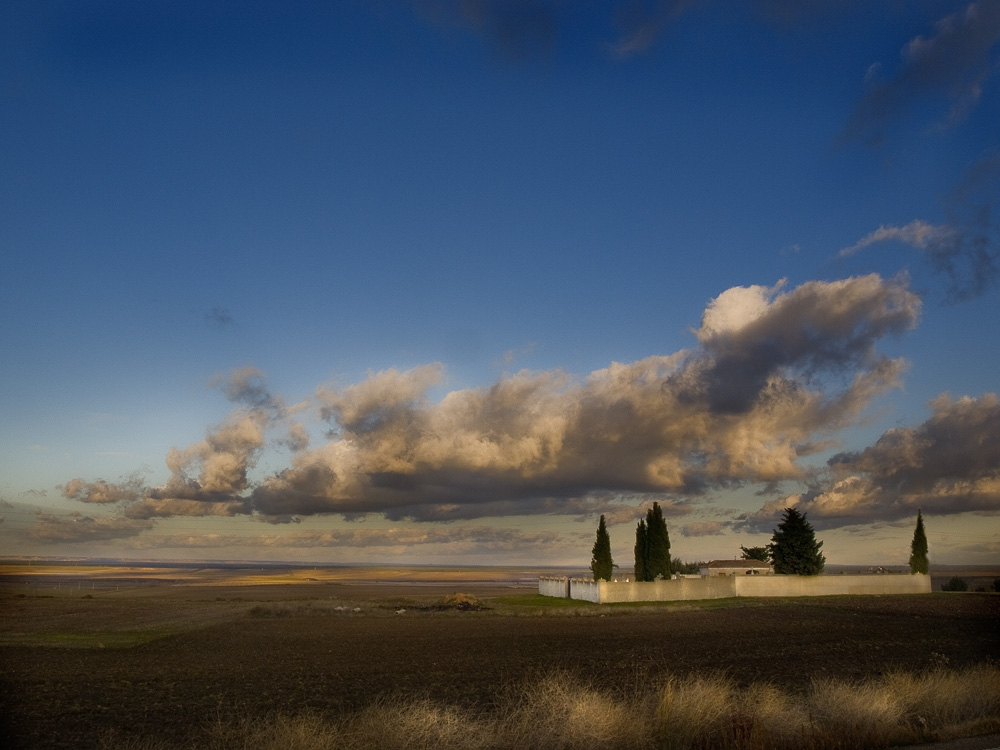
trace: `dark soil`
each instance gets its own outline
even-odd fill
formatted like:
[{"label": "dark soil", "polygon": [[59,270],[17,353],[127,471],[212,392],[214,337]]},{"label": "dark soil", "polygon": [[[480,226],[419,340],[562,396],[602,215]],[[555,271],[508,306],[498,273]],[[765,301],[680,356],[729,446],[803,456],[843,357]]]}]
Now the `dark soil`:
[{"label": "dark soil", "polygon": [[[397,615],[405,603],[316,611],[302,605],[233,608],[231,601],[177,602],[176,607],[206,610],[205,621],[176,633],[128,648],[7,645],[0,648],[0,710],[4,719],[5,748],[95,748],[108,730],[180,741],[200,733],[207,723],[241,716],[309,712],[334,718],[385,696],[424,698],[488,710],[502,691],[558,669],[633,694],[661,676],[721,670],[741,682],[769,681],[790,690],[804,688],[814,676],[861,679],[895,669],[917,670],[938,666],[960,667],[1000,658],[1000,597],[987,594],[847,597],[788,600],[743,600],[700,606],[619,607],[594,605],[531,615],[514,607],[495,606],[479,592],[474,592],[490,611],[437,611],[419,602]],[[92,619],[140,617],[144,607],[171,606],[170,602],[96,598],[83,603],[7,598],[0,603],[19,628],[30,627],[32,607],[87,609]],[[253,591],[244,591],[244,600],[254,600]]]}]

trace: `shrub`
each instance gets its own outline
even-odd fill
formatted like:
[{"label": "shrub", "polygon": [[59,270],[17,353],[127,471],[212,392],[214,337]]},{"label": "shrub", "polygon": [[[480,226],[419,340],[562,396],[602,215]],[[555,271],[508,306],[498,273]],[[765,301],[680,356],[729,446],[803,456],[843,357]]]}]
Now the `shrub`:
[{"label": "shrub", "polygon": [[466,611],[488,609],[476,597],[459,592],[445,596],[439,604],[439,608],[446,609],[454,609]]},{"label": "shrub", "polygon": [[957,592],[964,592],[968,590],[968,585],[965,580],[957,576],[954,576],[942,586],[942,591]]},{"label": "shrub", "polygon": [[648,733],[646,719],[639,702],[618,699],[566,674],[560,672],[543,678],[521,690],[510,694],[501,707],[500,714],[491,733],[493,737],[491,748],[532,748],[539,750],[550,748],[620,748],[643,747]]},{"label": "shrub", "polygon": [[1000,731],[1000,667],[985,664],[959,671],[937,668],[918,673],[896,673],[859,682],[818,678],[805,696],[786,693],[767,683],[741,687],[724,675],[671,677],[655,688],[633,694],[612,694],[561,672],[500,693],[491,712],[476,712],[423,699],[380,699],[359,712],[332,720],[309,713],[297,716],[280,715],[216,723],[202,741],[180,748],[154,740],[106,734],[100,746],[105,750],[325,750],[358,750],[378,747],[388,750],[445,750],[529,748],[536,750],[625,750],[633,748],[740,750],[841,750],[845,748],[879,748]]},{"label": "shrub", "polygon": [[697,676],[684,680],[670,678],[662,688],[655,714],[656,734],[662,748],[686,748],[694,746],[720,746],[723,734],[729,723],[735,688],[733,681],[724,676],[719,675],[706,677]]}]

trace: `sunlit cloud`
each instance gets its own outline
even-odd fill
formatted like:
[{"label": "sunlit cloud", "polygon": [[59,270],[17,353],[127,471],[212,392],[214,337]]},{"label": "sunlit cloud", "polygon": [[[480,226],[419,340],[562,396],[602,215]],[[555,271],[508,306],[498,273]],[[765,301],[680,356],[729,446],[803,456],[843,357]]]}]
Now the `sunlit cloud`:
[{"label": "sunlit cloud", "polygon": [[146,490],[141,474],[134,474],[126,479],[113,484],[101,479],[92,482],[88,482],[81,478],[72,479],[62,487],[62,493],[64,497],[82,502],[104,504],[135,501],[142,497]]},{"label": "sunlit cloud", "polygon": [[883,226],[867,235],[851,246],[841,250],[838,255],[842,257],[848,257],[871,245],[894,241],[900,242],[922,250],[940,246],[945,243],[955,242],[955,229],[944,226],[934,226],[919,220],[915,220],[904,226]]},{"label": "sunlit cloud", "polygon": [[[808,282],[790,290],[785,283],[729,289],[708,304],[692,349],[609,366],[581,378],[557,370],[508,374],[489,387],[454,390],[435,402],[429,395],[446,377],[441,364],[375,372],[356,384],[320,386],[316,394],[318,413],[328,426],[326,443],[309,449],[304,432],[255,368],[244,368],[214,382],[238,407],[201,441],[167,453],[168,479],[163,485],[144,488],[135,476],[120,484],[76,479],[64,486],[64,495],[85,502],[119,504],[126,519],[250,515],[279,524],[310,515],[337,514],[349,519],[376,513],[390,520],[449,521],[487,517],[549,514],[583,518],[599,514],[625,522],[655,498],[671,516],[691,513],[691,500],[712,489],[807,478],[809,472],[798,462],[818,442],[855,421],[876,397],[897,385],[905,363],[878,355],[876,344],[883,336],[901,334],[916,324],[921,303],[902,280],[886,281],[874,275],[831,282]],[[294,449],[288,467],[257,482],[250,475],[274,431],[286,434],[277,441]]]},{"label": "sunlit cloud", "polygon": [[743,518],[742,526],[763,531],[771,526],[784,507],[795,507],[807,513],[817,528],[829,528],[914,517],[918,509],[926,515],[950,515],[971,512],[1000,514],[1000,401],[994,393],[979,398],[940,396],[931,403],[933,415],[919,427],[890,429],[873,445],[861,451],[837,454],[829,460],[829,478],[810,491],[767,501],[760,510]]}]

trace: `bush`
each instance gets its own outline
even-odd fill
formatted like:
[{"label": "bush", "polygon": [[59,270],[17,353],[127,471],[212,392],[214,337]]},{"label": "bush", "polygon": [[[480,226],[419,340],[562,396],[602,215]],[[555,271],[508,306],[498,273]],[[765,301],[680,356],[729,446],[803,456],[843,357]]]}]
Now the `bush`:
[{"label": "bush", "polygon": [[953,576],[949,581],[942,585],[942,591],[957,592],[963,592],[968,591],[968,585],[965,580],[957,576]]},{"label": "bush", "polygon": [[459,592],[445,596],[437,607],[440,609],[453,609],[465,611],[481,610],[488,609],[476,597]]}]

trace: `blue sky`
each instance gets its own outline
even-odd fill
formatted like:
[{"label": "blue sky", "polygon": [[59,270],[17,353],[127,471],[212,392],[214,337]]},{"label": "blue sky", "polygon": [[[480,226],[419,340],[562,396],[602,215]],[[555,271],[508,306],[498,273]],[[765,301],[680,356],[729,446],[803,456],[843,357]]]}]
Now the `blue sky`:
[{"label": "blue sky", "polygon": [[339,3],[16,2],[0,9],[0,345],[0,538],[9,554],[495,564],[588,564],[598,516],[608,516],[616,562],[630,568],[634,525],[654,500],[664,506],[675,554],[687,560],[726,558],[768,539],[784,506],[807,511],[831,563],[905,563],[917,508],[923,508],[933,562],[1000,561],[1000,406],[997,402],[1000,142],[1000,6],[993,2],[786,2],[782,0],[638,2],[347,0]]}]

